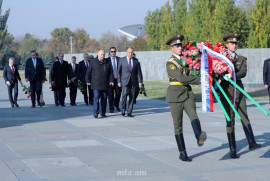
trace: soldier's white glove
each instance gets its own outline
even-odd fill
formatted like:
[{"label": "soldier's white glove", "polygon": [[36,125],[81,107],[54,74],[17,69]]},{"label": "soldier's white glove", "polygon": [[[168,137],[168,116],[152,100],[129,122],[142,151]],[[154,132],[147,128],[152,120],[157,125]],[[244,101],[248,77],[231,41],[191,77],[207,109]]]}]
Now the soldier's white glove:
[{"label": "soldier's white glove", "polygon": [[230,80],[232,78],[231,74],[225,74],[224,78],[227,82],[229,78]]}]

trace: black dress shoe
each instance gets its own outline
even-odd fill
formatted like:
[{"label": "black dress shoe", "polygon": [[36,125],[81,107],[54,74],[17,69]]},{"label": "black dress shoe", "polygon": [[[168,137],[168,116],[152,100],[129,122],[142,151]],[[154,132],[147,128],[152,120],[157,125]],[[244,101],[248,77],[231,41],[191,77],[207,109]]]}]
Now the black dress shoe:
[{"label": "black dress shoe", "polygon": [[130,113],[128,113],[127,116],[130,117],[135,117]]},{"label": "black dress shoe", "polygon": [[114,110],[112,109],[111,108],[110,113],[114,113]]},{"label": "black dress shoe", "polygon": [[91,105],[93,105],[93,102],[88,103]]},{"label": "black dress shoe", "polygon": [[119,112],[121,111],[119,107],[116,107],[116,111]]},{"label": "black dress shoe", "polygon": [[105,114],[100,116],[103,118],[106,118],[107,116]]},{"label": "black dress shoe", "polygon": [[98,118],[98,114],[94,114],[94,118]]},{"label": "black dress shoe", "polygon": [[125,110],[122,110],[122,111],[121,115],[124,116],[125,116]]},{"label": "black dress shoe", "polygon": [[16,107],[20,107],[19,106],[16,102],[14,106]]},{"label": "black dress shoe", "polygon": [[62,107],[65,107],[65,104],[61,104]]},{"label": "black dress shoe", "polygon": [[55,106],[59,107],[58,106],[60,105],[56,103]]},{"label": "black dress shoe", "polygon": [[33,108],[35,108],[35,105],[30,106]]},{"label": "black dress shoe", "polygon": [[86,107],[87,106],[90,104],[86,103]]},{"label": "black dress shoe", "polygon": [[11,105],[11,108],[14,108],[14,105]]}]

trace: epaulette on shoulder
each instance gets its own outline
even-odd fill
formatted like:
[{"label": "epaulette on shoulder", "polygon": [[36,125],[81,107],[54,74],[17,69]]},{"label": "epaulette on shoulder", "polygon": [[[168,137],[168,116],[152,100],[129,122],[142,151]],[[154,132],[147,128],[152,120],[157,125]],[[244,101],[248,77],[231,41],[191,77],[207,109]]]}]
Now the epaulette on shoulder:
[{"label": "epaulette on shoulder", "polygon": [[175,59],[173,58],[171,58],[167,61],[170,62],[171,62]]},{"label": "epaulette on shoulder", "polygon": [[248,58],[242,55],[237,55],[242,58],[246,59]]}]

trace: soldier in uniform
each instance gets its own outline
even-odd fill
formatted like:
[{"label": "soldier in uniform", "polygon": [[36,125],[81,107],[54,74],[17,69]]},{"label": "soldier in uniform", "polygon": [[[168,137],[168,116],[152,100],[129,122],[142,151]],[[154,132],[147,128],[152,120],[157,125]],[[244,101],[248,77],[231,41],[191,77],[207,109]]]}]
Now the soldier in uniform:
[{"label": "soldier in uniform", "polygon": [[172,37],[168,40],[166,44],[169,45],[171,50],[173,54],[171,58],[167,61],[166,66],[167,73],[169,78],[170,85],[168,88],[167,93],[166,100],[169,104],[174,125],[174,129],[175,135],[176,140],[180,154],[179,158],[183,161],[191,161],[187,154],[184,141],[182,125],[183,119],[183,111],[185,110],[191,122],[197,141],[198,146],[202,146],[206,138],[206,132],[201,130],[201,126],[196,111],[195,98],[190,85],[188,84],[200,84],[200,77],[192,76],[187,75],[183,67],[179,64],[180,56],[182,53],[182,42],[185,36],[181,35],[177,35]]},{"label": "soldier in uniform", "polygon": [[[223,39],[226,43],[226,46],[231,57],[231,60],[234,65],[236,74],[236,82],[240,87],[244,89],[241,79],[245,77],[247,73],[247,58],[243,56],[236,54],[236,51],[238,47],[238,43],[241,37],[241,34],[235,34],[231,33],[223,37]],[[249,150],[255,149],[261,147],[261,144],[257,144],[255,140],[250,122],[248,117],[245,97],[240,91],[236,89],[236,96],[235,107],[242,119],[241,121],[243,126],[244,131],[249,145]],[[220,96],[221,100],[231,120],[230,122],[227,122],[227,134],[229,143],[230,151],[230,157],[234,159],[239,157],[236,153],[236,145],[234,128],[235,122],[235,115],[233,111],[223,95],[221,93]],[[232,100],[234,93],[234,89],[232,84],[225,80],[221,80],[221,85],[228,97]]]}]

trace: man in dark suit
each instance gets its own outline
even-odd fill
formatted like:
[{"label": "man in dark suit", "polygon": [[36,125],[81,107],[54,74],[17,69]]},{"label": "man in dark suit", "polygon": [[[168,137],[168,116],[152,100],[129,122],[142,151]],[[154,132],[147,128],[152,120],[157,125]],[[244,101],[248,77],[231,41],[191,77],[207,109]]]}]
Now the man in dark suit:
[{"label": "man in dark suit", "polygon": [[42,88],[42,80],[46,78],[46,72],[42,59],[38,58],[37,57],[36,51],[31,51],[31,58],[30,58],[26,61],[25,72],[25,78],[26,82],[30,81],[30,88],[31,94],[32,108],[34,108],[36,104],[36,100],[35,99],[37,95],[37,102],[39,106],[41,106],[40,101],[40,95]]},{"label": "man in dark suit", "polygon": [[[140,90],[139,86],[138,89],[136,89],[135,93],[134,104],[136,104],[136,102],[138,95],[140,91]],[[143,82],[143,75],[142,74],[140,62],[138,62],[139,64],[139,70],[142,77],[142,84]],[[133,54],[133,58],[136,58],[136,54],[134,52]]]},{"label": "man in dark suit", "polygon": [[122,90],[122,88],[117,86],[117,79],[118,75],[117,66],[120,58],[116,56],[116,49],[115,47],[111,47],[110,50],[110,57],[106,60],[111,64],[114,80],[114,85],[110,85],[108,91],[109,105],[110,113],[113,113],[114,111],[114,107],[115,107],[117,112],[120,112],[119,104]]},{"label": "man in dark suit", "polygon": [[[9,100],[11,104],[11,107],[19,107],[18,103],[17,105],[18,89],[18,80],[19,80],[21,84],[21,79],[19,74],[17,66],[14,63],[14,58],[9,58],[9,64],[4,67],[3,76],[8,89]],[[12,95],[12,90],[14,89],[14,99]]]},{"label": "man in dark suit", "polygon": [[[263,76],[264,86],[267,90],[268,88],[269,102],[270,104],[270,59],[268,59],[264,61],[263,72]],[[270,108],[269,109],[270,111]]]},{"label": "man in dark suit", "polygon": [[[53,79],[52,81],[53,68],[54,62],[49,68],[49,83],[51,87],[53,86],[52,83]],[[58,106],[59,106],[59,97],[58,99],[57,91],[55,90],[53,90],[54,94],[55,105]],[[55,62],[59,61],[59,59],[57,56],[55,59]]]},{"label": "man in dark suit", "polygon": [[59,61],[55,62],[53,66],[52,79],[52,83],[55,83],[59,88],[57,91],[57,93],[59,100],[60,105],[63,107],[65,106],[65,100],[66,94],[65,90],[67,86],[68,70],[68,62],[63,60],[64,56],[63,52],[58,54]]},{"label": "man in dark suit", "polygon": [[[98,114],[101,113],[101,117],[105,118],[107,116],[106,115],[107,93],[109,85],[113,85],[113,75],[111,65],[105,58],[105,52],[101,49],[98,53],[98,57],[90,61],[90,64],[88,69],[87,70],[86,74],[85,81],[87,85],[91,85],[92,90],[93,88],[94,98],[93,107],[94,117],[98,119]],[[101,97],[101,110],[99,107],[99,100]]]},{"label": "man in dark suit", "polygon": [[70,97],[70,105],[72,106],[76,106],[77,87],[78,73],[78,66],[80,65],[76,64],[76,57],[74,56],[73,55],[71,64],[69,64],[69,81]]},{"label": "man in dark suit", "polygon": [[123,91],[122,96],[122,116],[125,116],[126,106],[127,96],[129,96],[129,103],[127,112],[127,116],[129,117],[133,117],[132,113],[133,105],[135,94],[136,89],[138,89],[138,85],[140,88],[142,85],[142,76],[139,70],[139,66],[138,59],[134,58],[132,58],[134,50],[131,46],[127,50],[127,56],[122,58],[119,60],[118,69],[118,87],[122,87]]},{"label": "man in dark suit", "polygon": [[84,100],[86,105],[91,104],[89,105],[93,105],[93,90],[91,89],[91,85],[88,86],[86,85],[85,80],[85,78],[86,72],[89,66],[90,57],[89,56],[86,52],[84,55],[84,60],[80,61],[79,64],[79,80],[86,86],[87,86],[88,90],[88,97],[87,95],[87,91],[85,95],[84,93]]}]

